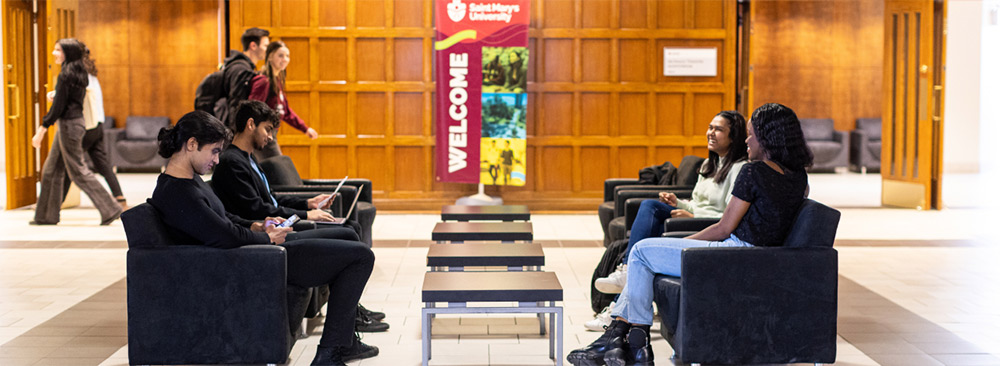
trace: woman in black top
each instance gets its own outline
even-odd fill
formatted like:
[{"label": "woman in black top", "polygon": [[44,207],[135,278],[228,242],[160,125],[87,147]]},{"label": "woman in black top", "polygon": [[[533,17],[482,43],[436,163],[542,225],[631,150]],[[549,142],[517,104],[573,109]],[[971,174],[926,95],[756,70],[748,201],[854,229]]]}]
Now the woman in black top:
[{"label": "woman in black top", "polygon": [[701,247],[723,247],[780,246],[808,192],[806,168],[812,165],[812,155],[806,145],[798,118],[792,110],[780,104],[765,104],[754,111],[748,126],[747,147],[750,162],[743,166],[735,181],[731,199],[718,223],[686,238],[651,238],[640,241],[633,248],[628,261],[628,281],[612,313],[613,320],[603,336],[587,347],[571,352],[567,359],[574,365],[588,365],[603,362],[609,365],[653,365],[653,356],[649,343],[649,328],[652,323],[653,281],[655,274],[681,276],[681,254],[684,248]]},{"label": "woman in black top", "polygon": [[41,187],[34,219],[31,223],[39,225],[54,225],[60,221],[60,210],[63,199],[64,176],[68,174],[71,181],[77,184],[89,197],[101,214],[101,225],[108,225],[120,216],[122,209],[108,192],[96,179],[84,161],[83,140],[86,130],[83,114],[83,102],[88,84],[88,75],[83,61],[84,47],[79,41],[70,38],[57,41],[53,53],[56,62],[62,65],[56,84],[56,92],[49,110],[32,140],[32,145],[39,149],[48,127],[58,122],[59,128],[42,170]]},{"label": "woman in black top", "polygon": [[225,249],[247,245],[272,243],[286,248],[288,267],[287,282],[300,287],[329,286],[331,293],[324,330],[312,365],[342,365],[351,360],[372,357],[378,354],[378,348],[362,343],[354,332],[356,307],[373,268],[374,253],[362,243],[356,240],[326,239],[322,229],[293,233],[290,228],[278,228],[273,224],[283,222],[283,218],[268,218],[263,222],[252,222],[227,213],[222,203],[199,175],[208,174],[218,162],[220,154],[231,135],[221,122],[206,112],[196,111],[184,115],[173,128],[163,128],[158,135],[160,155],[169,159],[165,171],[160,175],[149,203],[159,211],[164,222],[175,238],[188,242]]}]

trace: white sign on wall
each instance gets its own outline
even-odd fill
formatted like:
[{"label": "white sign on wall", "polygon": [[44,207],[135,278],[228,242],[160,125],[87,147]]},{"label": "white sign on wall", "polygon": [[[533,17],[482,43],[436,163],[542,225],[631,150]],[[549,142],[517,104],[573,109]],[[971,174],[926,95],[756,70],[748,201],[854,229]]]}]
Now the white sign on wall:
[{"label": "white sign on wall", "polygon": [[715,48],[664,48],[663,67],[663,72],[665,76],[707,76],[712,77],[717,76],[717,56],[718,50]]}]

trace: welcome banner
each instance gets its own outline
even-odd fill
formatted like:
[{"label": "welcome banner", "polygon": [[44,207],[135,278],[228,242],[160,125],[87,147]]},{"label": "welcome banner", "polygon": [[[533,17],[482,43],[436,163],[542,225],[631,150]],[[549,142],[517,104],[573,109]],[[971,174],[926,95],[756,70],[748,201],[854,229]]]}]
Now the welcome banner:
[{"label": "welcome banner", "polygon": [[529,0],[436,0],[436,80],[437,84],[436,175],[438,181],[524,186],[526,178],[526,80],[528,60],[528,44]]}]

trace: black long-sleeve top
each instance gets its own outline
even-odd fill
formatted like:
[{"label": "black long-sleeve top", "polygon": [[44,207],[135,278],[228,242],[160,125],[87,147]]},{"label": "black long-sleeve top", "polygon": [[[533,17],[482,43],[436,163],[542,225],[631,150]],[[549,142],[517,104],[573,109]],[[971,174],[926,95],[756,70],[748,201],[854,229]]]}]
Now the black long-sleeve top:
[{"label": "black long-sleeve top", "polygon": [[85,84],[81,86],[71,86],[73,83],[67,80],[68,77],[61,72],[57,80],[55,96],[47,114],[43,117],[42,126],[49,128],[59,119],[83,118],[83,100],[86,93],[87,79],[85,78]]},{"label": "black long-sleeve top", "polygon": [[197,175],[190,179],[177,178],[166,174],[160,174],[152,197],[147,201],[159,211],[167,227],[179,241],[226,249],[255,244],[267,244],[271,241],[267,233],[250,231],[249,227],[254,222],[226,212],[222,203],[207,184]]},{"label": "black long-sleeve top", "polygon": [[304,219],[308,217],[308,201],[302,198],[283,196],[275,196],[278,206],[274,206],[271,200],[273,194],[258,173],[250,164],[256,164],[256,159],[250,154],[231,144],[222,153],[212,176],[211,186],[227,211],[231,213],[247,219],[260,220],[269,217],[281,217],[286,218],[294,214]]}]

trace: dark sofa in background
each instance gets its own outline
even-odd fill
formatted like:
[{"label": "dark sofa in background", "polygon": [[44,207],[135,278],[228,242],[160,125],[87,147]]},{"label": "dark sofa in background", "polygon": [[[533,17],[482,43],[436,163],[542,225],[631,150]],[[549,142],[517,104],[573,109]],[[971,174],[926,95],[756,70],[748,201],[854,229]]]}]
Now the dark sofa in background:
[{"label": "dark sofa in background", "polygon": [[170,126],[169,117],[129,116],[126,120],[126,126],[122,128],[112,128],[113,124],[105,126],[105,139],[108,147],[108,152],[111,164],[119,170],[155,171],[159,173],[167,161],[157,154],[158,147],[157,136],[161,128]]},{"label": "dark sofa in background", "polygon": [[882,140],[882,129],[881,118],[858,118],[856,121],[856,129],[850,132],[851,140],[850,147],[850,170],[854,172],[870,171],[875,172],[880,172]]},{"label": "dark sofa in background", "polygon": [[805,118],[800,120],[803,132],[807,145],[814,155],[813,166],[808,170],[812,172],[832,172],[837,168],[848,166],[848,134],[834,129],[834,121],[831,119],[809,119]]}]

